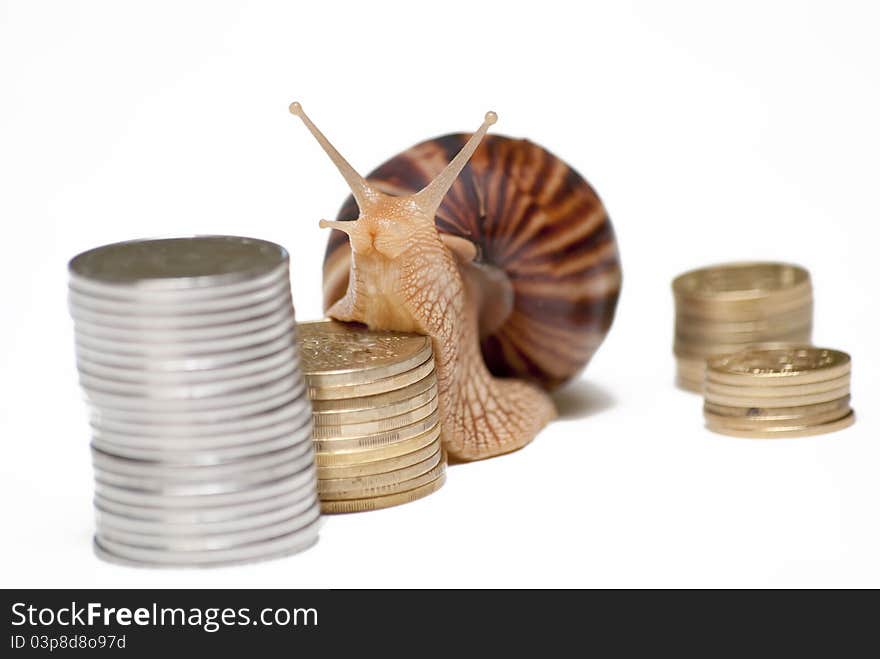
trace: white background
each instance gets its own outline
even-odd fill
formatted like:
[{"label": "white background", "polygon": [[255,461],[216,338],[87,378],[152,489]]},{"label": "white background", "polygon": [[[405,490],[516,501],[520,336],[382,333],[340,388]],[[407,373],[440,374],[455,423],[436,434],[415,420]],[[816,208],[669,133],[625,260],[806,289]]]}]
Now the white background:
[{"label": "white background", "polygon": [[[0,503],[2,510],[0,582],[4,586],[880,586],[880,379],[878,222],[880,218],[880,15],[872,2],[641,3],[529,2],[197,3],[151,2],[0,2],[0,310]],[[532,138],[571,162],[598,188],[615,222],[624,264],[624,290],[613,331],[581,381],[560,396],[563,417],[518,454],[450,469],[447,487],[424,501],[385,511],[326,519],[319,545],[304,554],[264,564],[207,571],[148,571],[104,565],[91,555],[91,477],[86,413],[77,386],[66,298],[66,260],[97,244],[137,237],[197,233],[246,234],[278,241],[292,251],[294,296],[299,319],[320,317],[320,268],[326,236],[317,219],[334,216],[346,192],[343,181],[286,105],[297,98],[361,172],[422,138],[476,128],[487,108],[500,113],[495,132]],[[703,430],[699,397],[673,388],[671,278],[686,268],[731,259],[781,259],[809,266],[816,290],[815,340],[853,354],[856,426],[837,435],[771,442],[730,439]]]}]

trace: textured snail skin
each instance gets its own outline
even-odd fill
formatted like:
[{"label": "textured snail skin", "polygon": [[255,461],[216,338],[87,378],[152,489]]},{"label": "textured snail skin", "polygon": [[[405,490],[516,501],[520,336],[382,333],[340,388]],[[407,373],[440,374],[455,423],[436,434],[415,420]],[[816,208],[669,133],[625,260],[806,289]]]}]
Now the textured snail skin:
[{"label": "textured snail skin", "polygon": [[[620,286],[620,268],[613,234],[604,209],[592,189],[576,173],[546,151],[526,141],[492,136],[476,149],[491,122],[487,121],[475,135],[451,135],[422,143],[378,168],[343,208],[333,228],[324,266],[325,300],[328,315],[339,320],[361,322],[372,328],[419,332],[433,337],[443,440],[451,459],[479,460],[514,450],[526,445],[557,413],[545,390],[570,378],[586,364],[610,326]],[[466,167],[458,151],[474,153]]]}]

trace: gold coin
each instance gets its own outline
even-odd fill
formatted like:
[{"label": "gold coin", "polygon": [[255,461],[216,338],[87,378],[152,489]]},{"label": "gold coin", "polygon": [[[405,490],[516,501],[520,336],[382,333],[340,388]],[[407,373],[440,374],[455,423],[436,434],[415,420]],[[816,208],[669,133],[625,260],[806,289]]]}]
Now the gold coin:
[{"label": "gold coin", "polygon": [[[350,448],[343,450],[333,448],[317,451],[315,457],[318,467],[331,467],[352,466],[400,457],[422,449],[439,439],[441,431],[440,425],[436,425],[423,433],[410,438],[379,447],[366,449]],[[332,447],[334,443],[329,443]]]},{"label": "gold coin", "polygon": [[439,421],[439,414],[436,410],[428,416],[414,423],[398,428],[382,432],[357,436],[334,439],[326,438],[314,439],[313,444],[317,452],[336,452],[350,450],[364,450],[396,443],[419,435],[433,428]]},{"label": "gold coin", "polygon": [[675,382],[678,387],[684,390],[698,394],[702,392],[702,381],[685,378],[681,376],[677,376]]},{"label": "gold coin", "polygon": [[719,345],[724,351],[732,348],[734,352],[740,352],[747,346],[763,342],[777,342],[788,341],[803,344],[812,334],[812,325],[804,325],[774,332],[760,333],[751,333],[739,335],[728,335],[704,336],[700,337],[683,335],[676,332],[674,347],[685,353],[689,352],[697,352],[702,353],[708,351],[714,356],[718,355]]},{"label": "gold coin", "polygon": [[680,372],[689,374],[701,378],[705,371],[705,360],[701,359],[677,358],[676,361],[677,367]]},{"label": "gold coin", "polygon": [[722,357],[750,350],[770,350],[799,348],[808,347],[803,341],[792,342],[790,341],[766,341],[747,344],[733,352],[696,356],[676,356],[676,360],[679,365],[684,365],[684,368],[689,368],[695,373],[699,371],[701,379],[706,370],[706,365],[708,360]]},{"label": "gold coin", "polygon": [[321,425],[313,425],[313,440],[342,440],[349,438],[373,435],[409,426],[426,418],[438,409],[438,400],[436,396],[427,403],[409,412],[390,417],[355,423],[348,423],[348,418],[344,415],[336,415],[338,423],[331,425],[328,421]]},{"label": "gold coin", "polygon": [[707,336],[700,337],[680,335],[677,331],[674,335],[674,348],[681,348],[684,353],[699,351],[723,349],[730,348],[727,353],[715,353],[715,355],[742,351],[744,346],[770,342],[803,345],[808,341],[812,333],[812,325],[804,325],[800,326],[782,329],[774,333],[744,333],[740,335],[718,335],[714,338]]},{"label": "gold coin", "polygon": [[762,300],[734,303],[730,302],[705,300],[697,302],[679,297],[675,297],[675,307],[677,315],[690,319],[706,322],[739,322],[760,321],[770,318],[787,316],[812,308],[814,301],[810,292],[797,297],[784,300],[780,300],[773,297]]},{"label": "gold coin", "polygon": [[437,390],[435,386],[411,398],[387,405],[357,410],[347,410],[332,412],[314,412],[314,426],[335,426],[376,421],[382,419],[391,419],[407,414],[411,414],[435,400],[437,396]]},{"label": "gold coin", "polygon": [[[706,357],[699,358],[687,357],[676,357],[677,369],[676,385],[680,388],[692,392],[701,393],[705,377],[706,365]],[[747,350],[790,349],[794,347],[803,347],[801,342],[796,344],[784,342],[763,342],[748,345],[743,349]]]},{"label": "gold coin", "polygon": [[849,355],[843,352],[829,349],[807,346],[794,346],[786,348],[762,350],[748,350],[711,359],[707,367],[713,380],[720,383],[777,386],[785,386],[793,383],[804,384],[830,380],[851,373],[851,360]]},{"label": "gold coin", "polygon": [[716,415],[704,410],[704,418],[714,426],[723,427],[736,430],[746,430],[750,431],[765,430],[771,430],[782,427],[803,426],[814,426],[839,420],[851,412],[848,406],[846,408],[817,414],[806,415],[799,417],[790,417],[781,419],[750,417],[733,417]]},{"label": "gold coin", "polygon": [[688,391],[699,393],[702,391],[705,367],[705,362],[700,360],[692,360],[684,358],[677,358],[677,373],[676,382],[677,386]]},{"label": "gold coin", "polygon": [[[739,351],[740,353],[744,350],[786,350],[798,348],[812,347],[802,342],[798,343],[787,341],[764,341],[762,342],[757,342],[747,345],[744,349]],[[721,357],[727,355],[716,355],[712,357]],[[727,353],[731,355],[735,353]]]},{"label": "gold coin", "polygon": [[424,363],[432,354],[432,345],[429,337],[412,333],[376,331],[370,330],[360,325],[325,320],[297,324],[297,339],[302,358],[304,374],[310,387],[348,386],[373,382],[404,373]]},{"label": "gold coin", "polygon": [[710,372],[706,375],[705,384],[706,391],[718,395],[753,398],[762,400],[766,399],[771,406],[773,399],[780,397],[787,397],[806,396],[823,393],[850,386],[850,374],[846,374],[835,379],[818,382],[802,384],[795,378],[790,380],[791,384],[780,386],[762,386],[760,382],[755,384],[732,385],[720,383],[713,380]]},{"label": "gold coin", "polygon": [[430,356],[426,361],[412,370],[368,383],[349,386],[321,387],[309,386],[309,395],[312,400],[336,400],[365,397],[395,391],[416,383],[434,373],[434,359]]},{"label": "gold coin", "polygon": [[[376,488],[396,486],[406,482],[423,476],[439,466],[443,458],[442,448],[438,448],[431,456],[415,464],[388,472],[351,478],[325,479],[319,479],[317,486],[317,490],[320,496],[329,500],[338,499],[362,498],[376,495],[393,493],[392,491],[384,492],[378,492]],[[408,487],[404,489],[413,489]]]},{"label": "gold coin", "polygon": [[319,479],[356,478],[395,471],[412,465],[427,459],[435,454],[441,448],[441,444],[438,433],[437,438],[424,447],[403,455],[361,463],[349,465],[319,466],[317,472]]},{"label": "gold coin", "polygon": [[690,367],[682,366],[680,365],[677,370],[678,375],[686,379],[702,382],[704,378],[704,369],[690,369]]},{"label": "gold coin", "polygon": [[848,410],[850,406],[850,395],[845,397],[823,403],[786,407],[751,407],[747,408],[717,405],[709,402],[704,403],[704,410],[717,416],[735,418],[753,418],[763,420],[781,420],[794,419],[833,411]]},{"label": "gold coin", "polygon": [[715,432],[736,437],[759,439],[770,439],[794,437],[803,437],[833,432],[847,428],[855,422],[855,413],[851,412],[839,420],[813,426],[801,426],[797,425],[785,426],[779,426],[772,429],[765,429],[752,431],[735,429],[725,426],[707,422],[706,427]]},{"label": "gold coin", "polygon": [[[756,342],[750,341],[742,343],[717,343],[700,345],[678,341],[674,345],[674,354],[681,357],[706,359],[710,357],[725,356],[742,352]],[[804,345],[809,343],[812,334],[811,327],[786,334],[781,334],[774,337],[766,337],[766,341],[799,345]]]},{"label": "gold coin", "polygon": [[701,376],[704,372],[706,363],[704,359],[694,358],[677,358],[676,361],[677,365],[680,370],[697,374]]},{"label": "gold coin", "polygon": [[335,501],[321,501],[321,511],[324,514],[363,512],[391,507],[420,499],[434,493],[442,487],[446,478],[444,473],[434,481],[421,486],[412,490],[384,496],[351,500]]},{"label": "gold coin", "polygon": [[812,325],[812,317],[807,317],[795,323],[768,325],[762,329],[746,331],[736,331],[732,332],[717,330],[711,327],[699,327],[692,325],[677,324],[675,330],[675,339],[683,342],[700,343],[756,343],[764,340],[768,337],[774,337],[811,329]]},{"label": "gold coin", "polygon": [[736,319],[732,320],[720,319],[708,319],[704,317],[686,315],[686,310],[676,308],[676,327],[691,333],[704,334],[713,333],[738,333],[759,332],[780,327],[806,325],[813,317],[813,304],[808,304],[803,307],[791,312],[779,314],[762,314],[760,318],[750,319]]},{"label": "gold coin", "polygon": [[[322,400],[313,400],[312,405],[313,411],[317,414],[331,414],[339,412],[352,412],[360,410],[369,410],[394,405],[404,401],[409,401],[424,394],[430,394],[436,390],[436,375],[432,373],[426,377],[408,386],[384,393],[374,395],[349,398]],[[424,401],[429,401],[430,397]]]},{"label": "gold coin", "polygon": [[802,405],[807,405],[828,402],[850,395],[850,387],[846,386],[823,393],[788,397],[782,396],[770,398],[766,397],[743,397],[722,395],[712,392],[708,385],[704,385],[703,393],[706,402],[729,406],[738,406],[747,408],[756,407],[767,407],[769,402],[779,407],[790,407]]},{"label": "gold coin", "polygon": [[688,369],[679,367],[677,371],[677,375],[687,380],[693,381],[699,383],[701,386],[704,378],[700,371],[689,371]]},{"label": "gold coin", "polygon": [[747,301],[782,296],[793,297],[810,288],[810,277],[806,269],[796,265],[780,263],[756,262],[725,263],[683,273],[673,281],[673,290],[676,295],[689,299],[734,302]]},{"label": "gold coin", "polygon": [[404,481],[366,487],[345,491],[322,492],[319,496],[322,501],[355,500],[395,494],[411,490],[434,481],[445,473],[446,467],[445,458],[427,472],[413,478]]}]

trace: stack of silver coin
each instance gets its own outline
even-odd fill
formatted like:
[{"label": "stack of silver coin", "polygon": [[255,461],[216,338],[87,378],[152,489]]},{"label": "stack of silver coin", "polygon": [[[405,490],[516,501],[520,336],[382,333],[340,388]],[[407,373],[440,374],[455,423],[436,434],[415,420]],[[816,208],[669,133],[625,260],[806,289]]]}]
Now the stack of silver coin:
[{"label": "stack of silver coin", "polygon": [[320,518],[314,454],[311,439],[311,408],[300,369],[290,291],[288,253],[280,246],[263,241],[224,235],[119,243],[84,252],[70,262],[69,303],[74,320],[78,374],[90,409],[97,527],[94,542],[97,555],[109,561],[156,566],[213,566],[260,560],[297,552],[316,543]]}]

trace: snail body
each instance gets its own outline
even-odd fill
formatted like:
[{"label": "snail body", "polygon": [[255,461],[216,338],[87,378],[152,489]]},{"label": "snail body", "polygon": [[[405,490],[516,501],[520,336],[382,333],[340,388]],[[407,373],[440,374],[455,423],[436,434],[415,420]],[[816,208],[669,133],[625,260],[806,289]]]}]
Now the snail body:
[{"label": "snail body", "polygon": [[324,301],[327,315],[338,320],[360,322],[374,329],[414,331],[433,337],[443,440],[450,457],[460,460],[481,459],[519,449],[557,414],[547,391],[569,380],[585,366],[611,326],[622,279],[613,229],[595,191],[572,169],[544,149],[528,141],[484,135],[496,118],[491,112],[473,135],[455,134],[423,142],[378,167],[366,180],[356,173],[304,114],[297,103],[290,110],[300,116],[342,173],[353,193],[334,222],[322,221],[320,226],[333,228],[324,263]]}]

